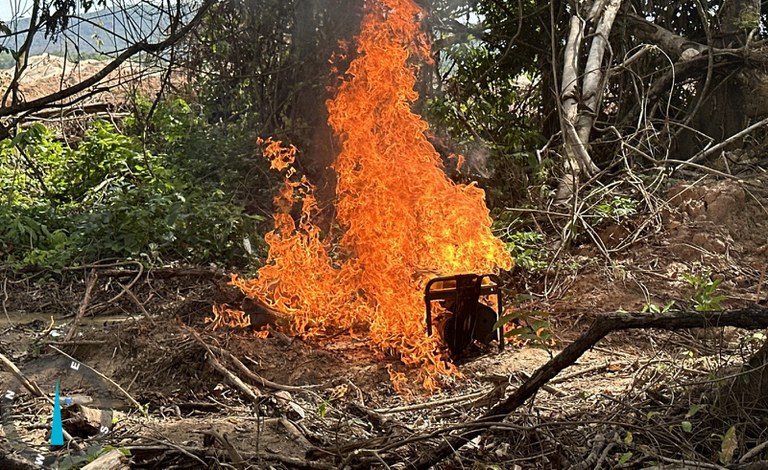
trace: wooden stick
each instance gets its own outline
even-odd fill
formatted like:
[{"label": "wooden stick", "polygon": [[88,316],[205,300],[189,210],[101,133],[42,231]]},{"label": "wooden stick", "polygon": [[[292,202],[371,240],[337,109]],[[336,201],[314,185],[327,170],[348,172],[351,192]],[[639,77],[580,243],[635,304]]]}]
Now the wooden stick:
[{"label": "wooden stick", "polygon": [[84,316],[88,309],[93,289],[95,286],[98,276],[93,269],[87,278],[85,293],[76,316],[72,323],[69,330],[64,338],[64,341],[70,341],[78,330],[79,324],[83,316]]},{"label": "wooden stick", "polygon": [[64,356],[71,360],[79,363],[96,374],[101,378],[113,385],[117,389],[130,401],[134,404],[134,405],[146,418],[147,414],[147,410],[124,389],[116,382],[110,378],[87,364],[84,363],[51,344],[48,344],[49,347]]},{"label": "wooden stick", "polygon": [[390,408],[376,409],[372,411],[381,414],[388,414],[412,411],[433,408],[445,405],[458,403],[472,400],[486,396],[490,392],[494,389],[488,389],[464,395],[451,397],[443,399],[427,402]]},{"label": "wooden stick", "polygon": [[311,388],[315,388],[318,386],[312,385],[303,387],[279,384],[268,380],[264,378],[250,369],[236,357],[228,351],[213,345],[207,345],[212,350],[214,350],[220,354],[225,356],[244,374],[250,379],[265,387],[277,390],[281,390],[291,392],[305,392]]},{"label": "wooden stick", "polygon": [[0,361],[21,383],[30,393],[39,397],[46,399],[52,406],[55,402],[46,394],[41,390],[37,384],[25,376],[15,364],[8,358],[4,355],[0,353]]},{"label": "wooden stick", "polygon": [[204,342],[198,333],[192,329],[185,326],[182,327],[200,344],[207,350],[207,359],[210,365],[221,374],[233,385],[245,395],[253,402],[258,405],[261,401],[260,396],[264,395],[258,388],[256,391],[245,383],[240,378],[230,371],[217,359],[210,346]]},{"label": "wooden stick", "polygon": [[228,440],[226,436],[212,429],[208,430],[203,430],[198,432],[208,435],[214,438],[224,449],[227,453],[230,459],[231,465],[238,469],[245,469],[245,461],[232,443]]},{"label": "wooden stick", "polygon": [[118,449],[114,449],[100,456],[96,459],[83,467],[82,470],[128,470],[129,467],[126,461],[126,456]]},{"label": "wooden stick", "polygon": [[139,300],[135,294],[130,290],[130,288],[125,286],[118,282],[118,284],[123,291],[123,292],[127,294],[130,300],[140,309],[142,313],[149,323],[153,326],[156,324],[144,306]]}]

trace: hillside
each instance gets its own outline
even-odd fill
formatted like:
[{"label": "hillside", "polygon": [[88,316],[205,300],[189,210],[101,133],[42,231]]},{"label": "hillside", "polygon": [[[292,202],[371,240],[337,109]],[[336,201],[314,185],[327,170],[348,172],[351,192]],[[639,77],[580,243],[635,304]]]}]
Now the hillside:
[{"label": "hillside", "polygon": [[[123,7],[113,7],[89,12],[78,18],[74,18],[62,33],[52,36],[46,36],[44,27],[35,35],[31,48],[31,56],[46,53],[54,55],[75,54],[81,57],[102,54],[109,54],[123,49],[128,44],[144,39],[150,39],[161,34],[164,28],[168,24],[167,17],[158,9],[146,4],[140,4]],[[30,23],[29,17],[8,22],[11,35],[0,35],[0,46],[16,51],[23,42]]]}]

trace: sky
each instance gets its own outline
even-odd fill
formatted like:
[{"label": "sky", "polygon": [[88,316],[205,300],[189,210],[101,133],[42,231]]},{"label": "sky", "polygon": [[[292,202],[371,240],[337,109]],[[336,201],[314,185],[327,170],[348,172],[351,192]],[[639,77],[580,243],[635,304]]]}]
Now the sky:
[{"label": "sky", "polygon": [[[18,15],[21,11],[21,17],[29,16],[32,0],[0,0],[0,21],[7,21]],[[136,0],[120,0],[120,4],[125,5],[135,3]],[[108,6],[113,1],[107,1]]]},{"label": "sky", "polygon": [[27,10],[28,6],[28,0],[0,0],[0,21],[7,21],[13,18],[18,13],[20,9],[23,14]]}]

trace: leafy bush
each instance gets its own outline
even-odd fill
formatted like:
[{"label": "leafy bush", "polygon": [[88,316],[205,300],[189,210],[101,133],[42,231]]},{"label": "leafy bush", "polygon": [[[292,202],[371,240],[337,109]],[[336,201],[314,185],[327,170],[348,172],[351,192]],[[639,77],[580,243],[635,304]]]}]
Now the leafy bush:
[{"label": "leafy bush", "polygon": [[695,290],[691,298],[691,302],[696,312],[702,312],[719,311],[723,309],[721,303],[728,298],[722,295],[716,295],[715,293],[718,289],[723,279],[712,279],[710,275],[706,273],[699,275],[684,273],[681,275],[687,283],[694,287]]},{"label": "leafy bush", "polygon": [[[158,143],[146,146],[135,136],[120,132],[109,122],[95,121],[77,145],[66,145],[51,130],[40,124],[35,124],[0,143],[0,250],[0,259],[15,266],[34,265],[53,268],[107,258],[135,258],[151,263],[179,260],[194,263],[215,262],[228,265],[243,265],[256,259],[264,242],[256,235],[256,225],[263,218],[246,214],[242,206],[231,202],[236,171],[219,164],[213,168],[204,149],[194,150],[195,142],[200,142],[208,129],[184,113],[183,102],[175,102],[173,108],[158,107],[156,128]],[[225,151],[228,147],[219,140],[208,144],[209,150],[216,146]]]},{"label": "leafy bush", "polygon": [[534,272],[541,271],[547,267],[547,257],[544,248],[544,240],[541,233],[532,231],[518,231],[509,235],[506,244],[509,251],[515,259],[516,265],[527,271]]}]

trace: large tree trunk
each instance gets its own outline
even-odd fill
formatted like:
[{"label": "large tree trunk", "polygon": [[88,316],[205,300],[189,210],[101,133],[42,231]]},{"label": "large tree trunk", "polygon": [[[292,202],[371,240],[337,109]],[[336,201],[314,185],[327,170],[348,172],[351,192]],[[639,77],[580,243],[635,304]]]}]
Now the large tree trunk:
[{"label": "large tree trunk", "polygon": [[[768,88],[764,66],[755,67],[748,62],[764,62],[765,53],[758,51],[750,52],[750,60],[732,60],[723,64],[723,60],[733,59],[733,50],[748,46],[751,37],[759,26],[760,0],[730,0],[725,2],[714,24],[708,26],[710,44],[706,45],[685,38],[633,14],[624,15],[637,38],[658,46],[676,61],[676,68],[697,59],[697,72],[689,76],[699,76],[696,86],[696,93],[688,109],[687,125],[680,130],[671,152],[675,158],[686,159],[700,152],[705,146],[721,142],[743,130],[749,118],[768,113]],[[709,60],[698,60],[706,58],[707,54],[714,54]],[[720,55],[723,59],[713,60]]]},{"label": "large tree trunk", "polygon": [[[290,110],[291,122],[298,125],[296,140],[302,142],[302,153],[299,158],[299,162],[310,180],[316,187],[316,195],[321,212],[318,222],[323,230],[328,230],[333,220],[336,177],[331,168],[337,152],[335,137],[328,123],[328,114],[325,104],[331,97],[335,69],[342,73],[346,68],[347,63],[340,63],[339,59],[331,63],[334,53],[340,52],[340,43],[353,44],[353,36],[358,33],[362,14],[362,0],[351,2],[347,0],[297,0],[295,4],[295,26],[293,32],[293,51],[295,71],[290,81],[282,85],[289,93],[296,89],[295,101]],[[344,52],[349,56],[354,53],[352,49]]]},{"label": "large tree trunk", "polygon": [[[603,65],[605,53],[609,46],[608,39],[615,19],[621,5],[621,0],[596,0],[589,5],[586,21],[578,14],[574,14],[570,21],[568,39],[565,46],[561,91],[561,125],[565,150],[564,161],[564,177],[558,189],[556,201],[562,203],[570,199],[576,192],[582,176],[588,176],[600,171],[589,156],[589,141],[592,128],[600,106],[605,85]],[[585,33],[590,33],[591,42],[585,66],[581,68],[579,62],[582,50]],[[586,31],[588,24],[596,24],[593,31]],[[579,77],[584,77],[580,87]]]}]

